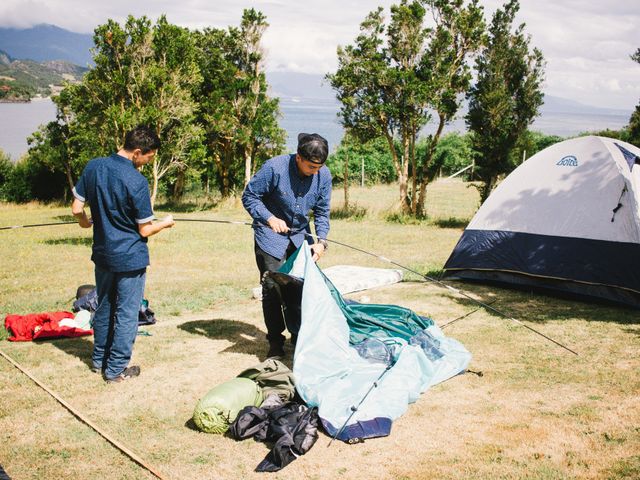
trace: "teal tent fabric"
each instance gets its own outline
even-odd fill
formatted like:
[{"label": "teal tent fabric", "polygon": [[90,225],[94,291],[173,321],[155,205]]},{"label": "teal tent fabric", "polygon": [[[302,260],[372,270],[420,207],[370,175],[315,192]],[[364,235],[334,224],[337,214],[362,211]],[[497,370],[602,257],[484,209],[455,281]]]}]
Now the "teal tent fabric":
[{"label": "teal tent fabric", "polygon": [[[347,441],[355,437],[364,438],[385,435],[390,432],[392,421],[402,415],[410,404],[430,387],[462,372],[467,368],[472,355],[458,341],[444,336],[432,320],[422,317],[407,309],[392,305],[351,305],[345,302],[314,262],[308,245],[304,243],[279,271],[304,279],[301,309],[301,326],[294,358],[294,373],[297,391],[309,407],[317,407],[323,426],[333,436],[346,421],[347,426],[338,438]],[[354,346],[367,338],[375,338],[394,345],[394,363],[390,368],[384,363],[361,357]],[[412,345],[409,340],[418,334],[435,340],[439,355],[432,356],[419,345]],[[366,400],[359,404],[366,394]]]}]

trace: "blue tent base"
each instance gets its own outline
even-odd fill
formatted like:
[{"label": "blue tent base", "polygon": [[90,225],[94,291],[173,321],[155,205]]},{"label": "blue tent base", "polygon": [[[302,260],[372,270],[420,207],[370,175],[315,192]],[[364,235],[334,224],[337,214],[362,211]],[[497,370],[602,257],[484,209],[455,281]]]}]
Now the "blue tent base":
[{"label": "blue tent base", "polygon": [[[346,426],[335,439],[351,444],[358,443],[366,439],[387,436],[391,433],[392,420],[384,417],[378,417],[368,420],[362,421]],[[328,435],[333,438],[342,426],[335,427],[328,421],[321,418],[321,422]]]},{"label": "blue tent base", "polygon": [[451,280],[458,280],[481,284],[492,285],[508,289],[540,293],[569,300],[602,305],[640,309],[640,295],[634,292],[604,285],[595,285],[585,284],[563,280],[549,279],[541,277],[532,277],[511,272],[470,270],[447,270],[442,277]]},{"label": "blue tent base", "polygon": [[541,289],[553,293],[570,294],[582,299],[589,297],[640,308],[640,244],[505,231],[466,229],[444,267],[444,278],[470,280]]}]

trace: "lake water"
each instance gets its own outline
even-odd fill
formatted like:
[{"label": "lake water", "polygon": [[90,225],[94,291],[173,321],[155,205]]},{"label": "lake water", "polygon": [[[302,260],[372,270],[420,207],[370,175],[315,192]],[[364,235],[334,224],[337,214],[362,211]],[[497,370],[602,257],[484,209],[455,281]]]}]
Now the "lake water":
[{"label": "lake water", "polygon": [[[340,107],[336,102],[319,100],[305,100],[295,101],[283,99],[281,103],[282,116],[279,123],[288,133],[287,147],[289,151],[295,151],[297,140],[297,134],[301,132],[322,134],[327,139],[333,151],[343,137],[343,130],[336,115]],[[55,119],[55,106],[50,99],[40,99],[27,103],[0,103],[0,148],[16,160],[28,150],[27,139],[40,125]],[[617,130],[627,126],[630,115],[604,115],[546,112],[542,116],[537,118],[531,129],[565,137],[585,132],[608,129]],[[458,119],[446,127],[445,131],[465,131],[464,120]],[[426,131],[431,127],[427,126]]]}]

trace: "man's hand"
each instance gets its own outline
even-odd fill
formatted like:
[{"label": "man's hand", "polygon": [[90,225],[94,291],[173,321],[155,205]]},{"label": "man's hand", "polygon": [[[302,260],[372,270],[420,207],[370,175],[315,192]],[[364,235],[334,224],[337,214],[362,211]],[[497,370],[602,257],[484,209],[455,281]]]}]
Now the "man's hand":
[{"label": "man's hand", "polygon": [[274,216],[271,216],[267,221],[268,226],[276,233],[286,233],[290,230],[285,221]]},{"label": "man's hand", "polygon": [[324,253],[325,251],[325,246],[321,243],[316,243],[310,246],[313,253],[313,254],[312,258],[314,262],[317,262]]},{"label": "man's hand", "polygon": [[74,198],[72,205],[72,212],[74,216],[78,221],[80,227],[85,228],[89,228],[93,226],[91,219],[87,215],[84,209],[84,202]]},{"label": "man's hand", "polygon": [[164,224],[164,228],[170,228],[174,226],[175,224],[175,222],[172,215],[170,214],[160,221]]},{"label": "man's hand", "polygon": [[141,236],[146,238],[151,236],[157,233],[166,228],[170,228],[174,226],[175,222],[172,215],[168,215],[160,221],[153,222],[149,222],[142,224],[138,224],[138,230]]}]

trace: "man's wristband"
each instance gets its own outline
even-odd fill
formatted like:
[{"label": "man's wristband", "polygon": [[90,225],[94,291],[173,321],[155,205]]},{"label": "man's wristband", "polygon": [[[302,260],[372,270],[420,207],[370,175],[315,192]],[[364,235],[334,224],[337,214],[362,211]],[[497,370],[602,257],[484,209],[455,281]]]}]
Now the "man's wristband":
[{"label": "man's wristband", "polygon": [[318,239],[318,242],[316,242],[320,244],[325,248],[323,249],[327,250],[329,245],[327,241],[328,240],[322,239]]}]

